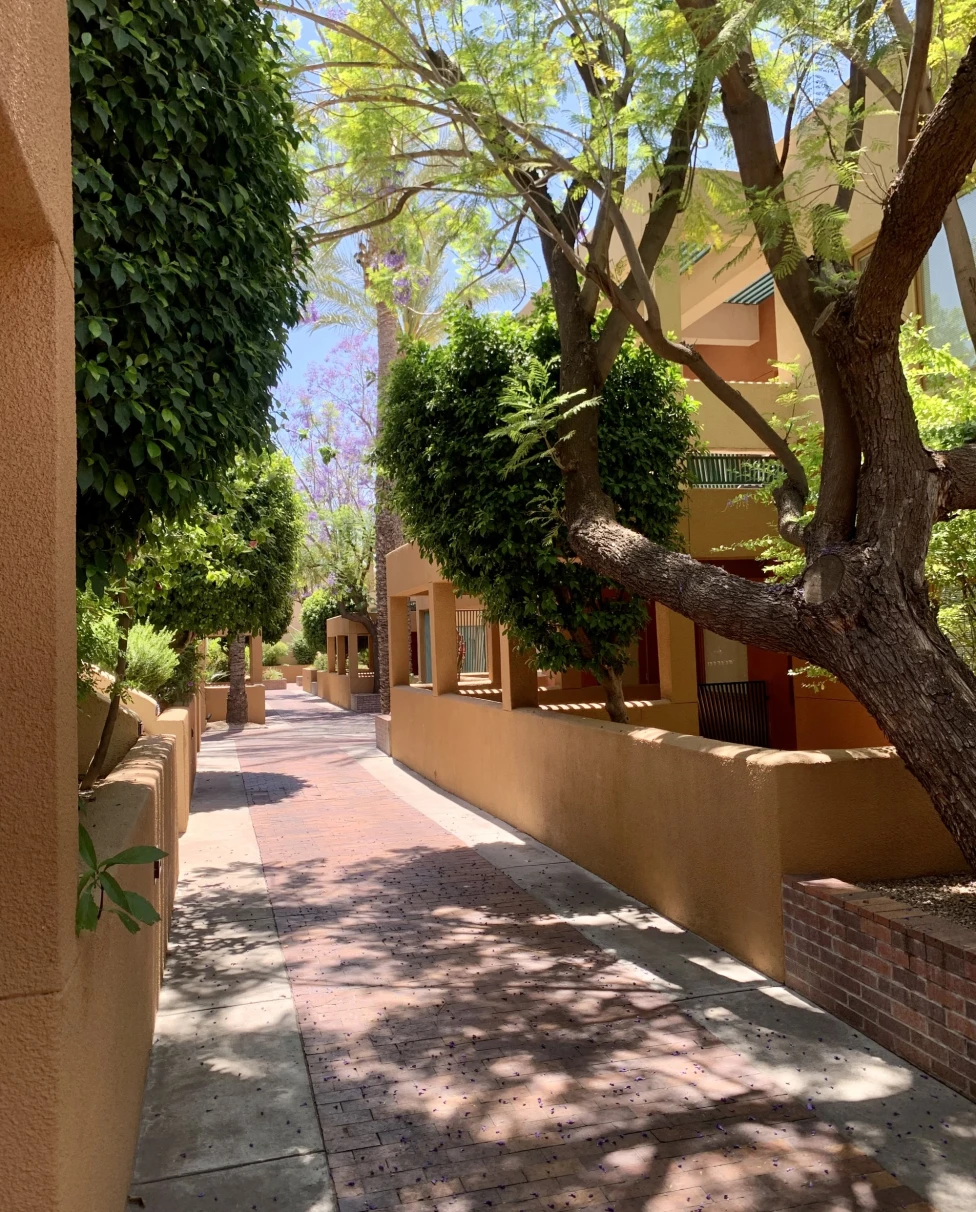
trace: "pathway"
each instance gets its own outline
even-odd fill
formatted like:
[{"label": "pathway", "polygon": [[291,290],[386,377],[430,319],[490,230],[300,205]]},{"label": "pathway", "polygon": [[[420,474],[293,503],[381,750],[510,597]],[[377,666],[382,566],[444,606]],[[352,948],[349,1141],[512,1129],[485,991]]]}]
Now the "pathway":
[{"label": "pathway", "polygon": [[785,990],[527,837],[426,784],[376,752],[371,723],[291,689],[269,697],[268,727],[206,736],[190,829],[180,856],[185,870],[146,1100],[134,1195],[155,1212],[207,1207],[305,1212],[366,1212],[408,1205],[416,1212],[482,1212],[595,1208],[605,1212],[665,1212],[719,1207],[739,1210],[936,1208],[941,1212],[971,1212],[976,1206],[976,1107]]}]

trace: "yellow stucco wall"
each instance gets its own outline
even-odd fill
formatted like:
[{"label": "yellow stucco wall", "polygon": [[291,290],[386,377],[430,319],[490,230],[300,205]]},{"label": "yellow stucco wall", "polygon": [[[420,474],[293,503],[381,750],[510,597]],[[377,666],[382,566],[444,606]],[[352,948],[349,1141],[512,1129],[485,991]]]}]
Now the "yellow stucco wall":
[{"label": "yellow stucco wall", "polygon": [[[226,721],[228,691],[227,684],[218,684],[206,686],[206,712],[210,722],[219,722]],[[248,710],[248,724],[265,724],[265,688],[263,683],[249,683],[246,687]]]},{"label": "yellow stucco wall", "polygon": [[532,709],[505,711],[500,704],[456,695],[435,695],[417,687],[395,686],[392,692],[392,755],[447,790],[504,819],[775,978],[782,975],[781,879],[786,872],[863,878],[964,870],[962,858],[917,783],[890,751],[816,753],[757,750],[651,728],[617,725]]}]

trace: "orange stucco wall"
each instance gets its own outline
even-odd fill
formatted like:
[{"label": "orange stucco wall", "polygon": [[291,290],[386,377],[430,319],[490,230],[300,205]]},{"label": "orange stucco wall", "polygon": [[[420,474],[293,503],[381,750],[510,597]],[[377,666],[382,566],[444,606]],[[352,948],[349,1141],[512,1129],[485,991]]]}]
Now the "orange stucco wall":
[{"label": "orange stucco wall", "polygon": [[[227,703],[229,691],[227,684],[208,685],[205,689],[207,718],[212,722],[226,721]],[[248,722],[254,724],[265,724],[265,688],[263,683],[249,683],[246,687],[248,710]]]},{"label": "orange stucco wall", "polygon": [[752,749],[656,729],[619,725],[533,709],[507,711],[497,702],[397,685],[392,690],[391,755],[441,787],[506,820],[772,976],[783,976],[781,885],[783,874],[800,871],[851,879],[963,870],[966,864],[919,786],[891,751],[790,752]]}]

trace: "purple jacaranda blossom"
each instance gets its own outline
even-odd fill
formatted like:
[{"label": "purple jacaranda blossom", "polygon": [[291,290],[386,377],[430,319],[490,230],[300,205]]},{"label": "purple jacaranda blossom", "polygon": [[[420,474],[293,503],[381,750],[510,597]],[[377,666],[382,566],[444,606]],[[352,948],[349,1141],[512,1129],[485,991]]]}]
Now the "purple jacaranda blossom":
[{"label": "purple jacaranda blossom", "polygon": [[407,258],[405,252],[398,250],[391,250],[383,254],[382,259],[383,265],[387,268],[394,270],[400,269],[406,264]]},{"label": "purple jacaranda blossom", "polygon": [[[376,413],[376,335],[353,335],[339,342],[324,361],[310,365],[300,388],[284,388],[279,394],[286,415],[278,436],[293,462],[300,488],[308,494],[315,512],[328,513],[348,504],[361,509],[370,509],[374,499],[374,474],[366,459],[375,439]],[[327,461],[321,453],[324,448],[331,454]]]}]

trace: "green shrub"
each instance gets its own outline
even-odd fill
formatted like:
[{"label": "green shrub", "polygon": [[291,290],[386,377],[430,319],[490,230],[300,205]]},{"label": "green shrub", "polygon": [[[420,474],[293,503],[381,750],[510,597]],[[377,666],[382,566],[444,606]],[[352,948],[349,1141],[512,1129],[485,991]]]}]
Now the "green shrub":
[{"label": "green shrub", "polygon": [[148,695],[155,697],[160,688],[166,684],[175,673],[179,660],[179,654],[172,648],[173,633],[159,630],[148,624],[137,623],[130,629],[128,638],[126,683]]},{"label": "green shrub", "polygon": [[313,665],[316,670],[323,670],[327,671],[328,664],[327,659],[327,653],[319,652],[314,656]]},{"label": "green shrub", "polygon": [[315,647],[315,651],[323,651],[326,646],[326,627],[328,619],[341,613],[339,603],[332,594],[325,590],[317,589],[305,600],[302,607],[302,632]]},{"label": "green shrub", "polygon": [[[562,519],[564,481],[554,458],[543,457],[512,461],[518,447],[498,430],[513,416],[505,394],[535,373],[549,392],[555,392],[559,345],[550,302],[541,296],[531,317],[480,315],[462,309],[450,315],[446,342],[434,349],[420,341],[406,343],[390,372],[384,403],[383,428],[377,451],[380,467],[394,483],[394,504],[409,538],[417,542],[423,556],[435,561],[457,591],[481,598],[487,619],[504,623],[520,645],[532,649],[540,669],[584,668],[602,680],[625,669],[630,647],[647,622],[646,606],[576,560]],[[680,373],[629,335],[616,358],[600,398],[599,457],[603,488],[617,507],[617,520],[665,546],[677,547],[686,460],[696,432]],[[554,417],[543,427],[547,443],[557,442]],[[544,393],[531,393],[536,406]]]},{"label": "green shrub", "polygon": [[263,681],[271,681],[284,680],[284,675],[279,670],[272,668],[263,670]]},{"label": "green shrub", "polygon": [[263,662],[264,666],[275,666],[286,663],[289,653],[288,645],[282,641],[278,641],[265,647],[263,651]]},{"label": "green shrub", "polygon": [[311,665],[316,655],[316,646],[307,638],[303,629],[295,638],[292,644],[292,653],[296,664],[303,666]]},{"label": "green shrub", "polygon": [[175,670],[165,684],[160,687],[156,696],[161,706],[165,707],[182,705],[190,699],[196,690],[202,675],[203,660],[195,644],[191,643],[178,654]]},{"label": "green shrub", "polygon": [[94,677],[97,670],[114,672],[118,650],[118,631],[115,615],[108,598],[99,598],[89,590],[77,592],[77,690],[79,702],[94,690]]}]

